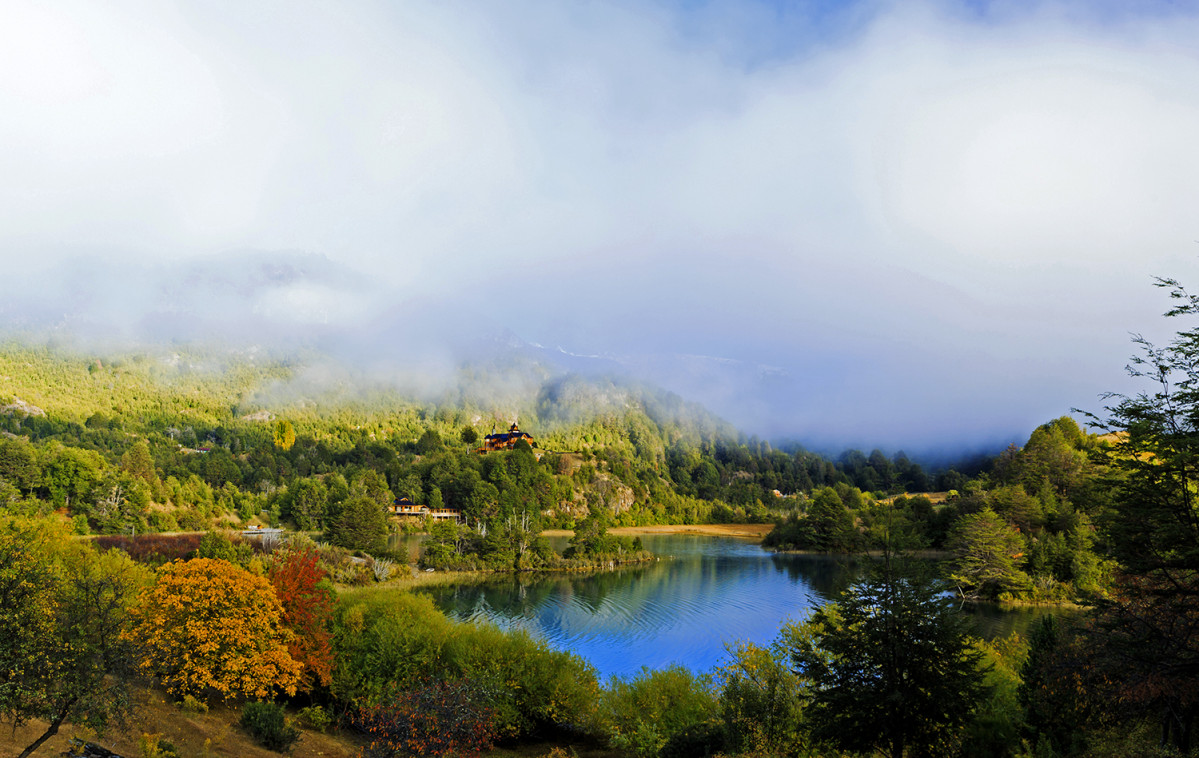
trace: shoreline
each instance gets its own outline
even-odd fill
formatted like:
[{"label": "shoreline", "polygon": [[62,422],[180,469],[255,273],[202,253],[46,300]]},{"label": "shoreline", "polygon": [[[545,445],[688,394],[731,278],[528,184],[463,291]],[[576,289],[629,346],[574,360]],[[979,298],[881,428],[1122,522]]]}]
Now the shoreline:
[{"label": "shoreline", "polygon": [[[671,535],[691,535],[744,538],[759,542],[775,527],[773,523],[765,524],[684,524],[610,527],[607,531],[612,534],[623,536]],[[574,534],[572,530],[563,529],[543,530],[541,536],[554,537],[570,537]]]},{"label": "shoreline", "polygon": [[453,585],[469,585],[484,584],[507,578],[536,578],[589,573],[597,574],[617,571],[623,568],[634,568],[661,561],[660,555],[648,558],[624,561],[618,563],[589,566],[525,569],[520,571],[512,570],[497,570],[493,571],[474,569],[459,570],[443,569],[428,571],[410,567],[410,572],[400,574],[378,584],[361,586],[339,585],[339,591],[352,591],[373,587],[392,587],[405,590],[419,587]]}]

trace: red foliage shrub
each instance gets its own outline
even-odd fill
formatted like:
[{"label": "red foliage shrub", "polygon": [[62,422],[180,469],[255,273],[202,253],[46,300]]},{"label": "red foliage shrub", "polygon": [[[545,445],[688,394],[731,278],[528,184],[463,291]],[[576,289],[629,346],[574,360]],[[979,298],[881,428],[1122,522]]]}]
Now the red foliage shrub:
[{"label": "red foliage shrub", "polygon": [[371,740],[365,751],[366,756],[390,756],[396,753],[428,756],[475,755],[492,747],[496,735],[495,710],[488,704],[489,693],[473,680],[431,682],[414,689],[396,693],[382,704],[361,709],[354,721],[355,726],[365,732]]},{"label": "red foliage shrub", "polygon": [[295,633],[288,650],[291,656],[304,665],[303,688],[330,684],[333,656],[330,626],[334,601],[333,593],[328,583],[322,583],[327,573],[318,566],[319,553],[314,547],[279,552],[269,571],[270,580],[283,607],[283,624]]},{"label": "red foliage shrub", "polygon": [[94,543],[98,550],[119,549],[125,552],[134,560],[140,563],[159,565],[181,559],[185,559],[195,554],[199,546],[202,534],[165,535],[161,534],[145,534],[134,536],[118,535],[95,537]]}]

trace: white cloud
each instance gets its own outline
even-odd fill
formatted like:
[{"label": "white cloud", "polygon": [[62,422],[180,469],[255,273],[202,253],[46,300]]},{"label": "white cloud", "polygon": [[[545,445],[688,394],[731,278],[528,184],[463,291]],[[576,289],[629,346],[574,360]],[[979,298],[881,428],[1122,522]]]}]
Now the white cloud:
[{"label": "white cloud", "polygon": [[[1099,16],[1081,4],[1026,5],[981,18],[947,4],[857,4],[829,23],[741,4],[711,4],[693,12],[665,3],[455,5],[429,2],[342,4],[83,3],[51,6],[10,0],[0,37],[0,255],[10,264],[97,251],[114,259],[181,259],[239,248],[306,250],[368,273],[394,304],[417,294],[459,309],[464,302],[511,296],[528,305],[497,323],[531,339],[577,351],[700,353],[786,367],[796,383],[792,406],[740,412],[726,390],[721,411],[756,429],[837,432],[838,418],[859,412],[862,427],[895,437],[915,426],[1022,429],[1118,383],[1127,329],[1140,330],[1159,309],[1148,276],[1192,271],[1199,182],[1199,61],[1193,45],[1199,17],[1191,13]],[[259,308],[351,322],[370,314],[312,290],[288,291],[264,299]],[[805,389],[832,392],[834,377],[849,393],[824,403]],[[986,365],[998,384],[961,365],[963,356]],[[853,392],[884,399],[851,408]]]}]

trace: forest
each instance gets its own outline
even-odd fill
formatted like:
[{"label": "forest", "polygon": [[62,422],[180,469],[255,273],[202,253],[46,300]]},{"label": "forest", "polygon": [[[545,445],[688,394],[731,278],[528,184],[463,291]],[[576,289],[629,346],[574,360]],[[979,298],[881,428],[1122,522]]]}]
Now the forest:
[{"label": "forest", "polygon": [[[304,384],[305,361],[195,347],[101,356],[14,340],[0,346],[0,712],[13,725],[46,725],[28,756],[66,724],[115,729],[132,713],[134,687],[159,687],[184,709],[228,701],[242,706],[241,727],[270,749],[285,751],[307,730],[341,730],[364,755],[468,755],[553,734],[620,755],[928,755],[1190,755],[1199,696],[1199,516],[1195,503],[1199,402],[1199,330],[1184,329],[1165,347],[1139,340],[1132,371],[1149,383],[1144,394],[1112,398],[1103,410],[1050,420],[992,459],[929,472],[902,453],[848,451],[835,459],[746,437],[677,396],[637,384],[519,370],[538,379],[533,390],[502,397],[482,391],[513,367],[464,367],[458,387],[418,402],[383,384]],[[773,549],[875,555],[874,570],[825,607],[781,629],[774,644],[730,643],[727,665],[707,673],[675,667],[602,682],[588,662],[522,633],[451,621],[405,584],[418,569],[483,572],[574,570],[650,559],[637,540],[608,533],[611,526],[711,522],[774,523],[763,544]],[[965,602],[1062,605],[1076,612],[1045,616],[1027,635],[982,642],[964,625],[958,607]],[[389,515],[397,498],[460,512],[459,521],[416,523]],[[517,421],[534,439],[504,451],[479,453],[482,436]],[[387,546],[390,534],[415,530],[429,533],[417,566]],[[1170,279],[1160,281],[1177,303],[1170,317],[1199,316],[1199,301]],[[551,527],[575,530],[569,549],[558,554],[540,534]],[[269,540],[240,537],[250,527],[281,527]],[[144,753],[176,756],[175,747],[154,743]]]}]

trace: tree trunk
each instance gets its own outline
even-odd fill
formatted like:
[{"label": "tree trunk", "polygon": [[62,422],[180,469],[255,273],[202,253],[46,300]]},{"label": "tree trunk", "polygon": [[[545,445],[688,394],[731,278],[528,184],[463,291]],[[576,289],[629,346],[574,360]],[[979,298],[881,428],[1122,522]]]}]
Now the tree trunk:
[{"label": "tree trunk", "polygon": [[1163,719],[1160,746],[1164,748],[1172,745],[1183,755],[1190,755],[1193,725],[1195,712],[1193,708],[1184,708],[1176,709],[1173,703],[1168,705]]},{"label": "tree trunk", "polygon": [[69,711],[70,705],[67,705],[56,717],[44,733],[35,741],[27,747],[19,754],[18,758],[27,758],[49,739],[58,733],[59,728]]}]

